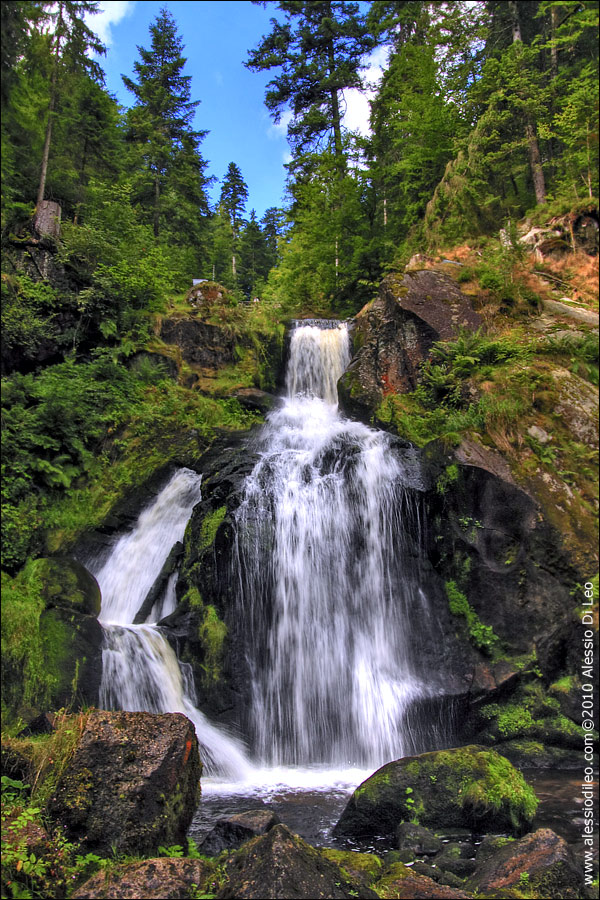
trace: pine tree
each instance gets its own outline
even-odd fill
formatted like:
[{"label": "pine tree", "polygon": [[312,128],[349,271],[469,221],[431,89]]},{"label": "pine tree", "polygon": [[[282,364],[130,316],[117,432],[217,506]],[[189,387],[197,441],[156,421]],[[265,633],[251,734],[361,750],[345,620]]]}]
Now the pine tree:
[{"label": "pine tree", "polygon": [[[142,204],[151,207],[154,236],[158,238],[164,219],[169,219],[177,204],[191,196],[193,202],[187,206],[197,207],[190,219],[190,227],[193,231],[199,215],[208,209],[205,189],[208,181],[204,175],[206,164],[199,152],[199,145],[208,132],[194,130],[191,124],[199,101],[191,101],[190,77],[182,73],[186,60],[182,55],[183,44],[177,33],[176,21],[166,9],[162,9],[150,28],[151,49],[138,48],[141,59],[133,64],[137,81],[122,75],[125,86],[135,95],[136,104],[129,114],[130,137],[140,147],[146,176],[141,191]],[[172,203],[162,198],[170,189],[173,193]]]},{"label": "pine tree", "polygon": [[232,238],[231,256],[232,272],[234,279],[237,273],[236,264],[236,258],[237,246],[246,203],[248,199],[248,188],[244,180],[240,169],[234,162],[230,162],[222,184],[220,199],[220,207],[228,217],[231,226]]},{"label": "pine tree", "polygon": [[252,209],[247,223],[241,235],[240,244],[239,284],[247,299],[251,298],[261,291],[259,285],[264,284],[270,268],[269,261],[269,255],[265,236],[256,218],[256,210]]},{"label": "pine tree", "polygon": [[36,205],[39,209],[44,198],[53,127],[57,102],[59,97],[61,69],[67,66],[69,71],[85,72],[103,82],[103,74],[98,64],[87,55],[89,50],[99,54],[105,53],[106,49],[84,21],[84,15],[98,13],[98,3],[87,0],[59,0],[58,3],[44,4],[43,19],[52,22],[53,30],[51,37],[53,48],[53,60],[45,137]]},{"label": "pine tree", "polygon": [[246,65],[251,71],[263,71],[281,67],[281,71],[269,82],[265,102],[275,121],[279,122],[286,111],[291,111],[292,118],[288,126],[288,136],[297,162],[308,154],[330,149],[337,161],[340,174],[344,159],[343,132],[343,90],[362,86],[360,72],[364,56],[374,45],[358,4],[333,0],[313,0],[309,2],[290,1],[276,4],[285,17],[284,24],[272,19],[272,30],[249,55]]}]

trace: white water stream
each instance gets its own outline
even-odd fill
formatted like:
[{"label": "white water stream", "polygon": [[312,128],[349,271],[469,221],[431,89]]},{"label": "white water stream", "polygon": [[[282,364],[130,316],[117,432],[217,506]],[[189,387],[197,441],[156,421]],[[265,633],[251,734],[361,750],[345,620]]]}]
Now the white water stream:
[{"label": "white water stream", "polygon": [[[251,768],[241,743],[212,724],[195,705],[195,693],[192,681],[178,661],[172,648],[156,624],[132,625],[133,620],[148,592],[158,577],[173,545],[182,539],[193,508],[200,499],[201,477],[187,469],[180,469],[171,479],[155,499],[141,514],[133,531],[118,540],[106,562],[96,570],[93,563],[90,567],[100,586],[102,597],[100,620],[104,630],[103,669],[99,703],[102,708],[138,711],[184,713],[194,724],[200,744],[204,771],[209,775],[218,772],[231,777],[246,778]],[[163,598],[159,599],[150,617],[154,623],[175,609],[174,579],[170,578]]]},{"label": "white water stream", "polygon": [[439,738],[432,723],[415,724],[423,715],[411,716],[413,704],[442,692],[434,677],[424,677],[425,635],[430,642],[435,628],[418,573],[421,527],[417,500],[419,469],[412,452],[396,453],[389,435],[343,418],[337,408],[337,381],[349,363],[349,335],[344,323],[298,323],[291,335],[286,396],[281,407],[269,415],[259,446],[259,460],[246,482],[237,515],[233,578],[239,579],[239,621],[243,622],[250,686],[245,726],[254,763],[240,741],[213,725],[196,707],[193,683],[155,622],[175,607],[174,577],[146,625],[131,624],[175,542],[182,539],[186,524],[200,496],[200,475],[181,469],[141,515],[134,530],[117,541],[108,560],[94,571],[102,592],[101,620],[106,634],[100,703],[107,708],[185,713],[195,724],[205,766],[203,796],[260,795],[264,800],[286,784],[292,788],[349,790],[382,763],[435,744]]}]

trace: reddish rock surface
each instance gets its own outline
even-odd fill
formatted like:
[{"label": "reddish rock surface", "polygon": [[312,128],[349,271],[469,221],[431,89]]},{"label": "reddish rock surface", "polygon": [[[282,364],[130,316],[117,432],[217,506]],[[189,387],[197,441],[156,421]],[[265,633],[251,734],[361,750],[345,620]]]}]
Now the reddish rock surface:
[{"label": "reddish rock surface", "polygon": [[49,805],[50,814],[63,825],[71,839],[82,840],[86,850],[110,854],[114,849],[122,853],[153,855],[160,845],[183,844],[199,799],[200,765],[197,740],[193,724],[181,713],[158,715],[140,712],[113,712],[93,710],[89,715],[86,726],[71,761],[62,775]]},{"label": "reddish rock surface", "polygon": [[205,861],[185,858],[159,858],[121,865],[108,871],[100,871],[81,886],[71,895],[76,900],[130,900],[181,900],[199,896],[199,888],[206,891],[206,897],[210,892],[210,867]]},{"label": "reddish rock surface", "polygon": [[564,839],[549,829],[543,828],[525,836],[518,841],[506,843],[485,859],[467,883],[468,888],[484,896],[503,890],[514,888],[523,883],[522,877],[525,872],[526,887],[533,895],[551,900],[555,898],[581,898],[586,896],[581,869]]}]

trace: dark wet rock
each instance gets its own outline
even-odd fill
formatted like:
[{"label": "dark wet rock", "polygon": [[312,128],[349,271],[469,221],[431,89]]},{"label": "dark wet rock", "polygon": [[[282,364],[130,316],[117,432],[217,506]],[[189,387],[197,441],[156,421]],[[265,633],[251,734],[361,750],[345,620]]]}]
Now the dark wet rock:
[{"label": "dark wet rock", "polygon": [[443,900],[462,900],[473,895],[462,890],[445,885],[436,883],[433,879],[417,872],[401,863],[393,863],[375,885],[378,896],[384,900],[402,897],[405,900],[425,900],[439,898]]},{"label": "dark wet rock", "polygon": [[434,855],[442,850],[442,841],[432,832],[422,826],[413,824],[409,822],[404,822],[396,828],[396,845],[400,851],[407,850],[412,852],[414,856],[430,855]]},{"label": "dark wet rock", "polygon": [[277,397],[270,393],[254,388],[240,388],[233,393],[233,397],[244,407],[250,410],[256,410],[264,414],[270,412],[276,405],[278,401]]},{"label": "dark wet rock", "polygon": [[231,332],[227,329],[189,317],[163,319],[160,336],[165,343],[177,345],[180,349],[182,357],[188,363],[206,368],[219,368],[235,361],[236,357],[235,353],[236,341]]},{"label": "dark wet rock", "polygon": [[161,598],[164,594],[170,577],[177,569],[182,557],[184,548],[182,542],[176,542],[171,549],[158,577],[147,594],[140,608],[134,617],[133,624],[143,624],[149,617],[155,605]]},{"label": "dark wet rock", "polygon": [[457,826],[486,831],[522,832],[532,821],[537,804],[536,796],[518,771],[500,755],[481,746],[471,745],[404,758],[387,764],[381,768],[355,790],[334,830],[338,834],[353,836],[391,835],[402,822],[408,822],[416,816],[423,825],[438,828]]},{"label": "dark wet rock", "polygon": [[475,870],[476,866],[474,857],[475,853],[473,844],[463,843],[451,842],[444,845],[441,852],[434,857],[434,865],[444,872],[449,873],[459,878],[464,878],[472,874]]},{"label": "dark wet rock", "polygon": [[90,878],[70,896],[77,900],[138,900],[181,900],[198,897],[200,891],[209,895],[211,869],[209,864],[202,860],[182,858],[157,858],[117,865],[107,870],[102,870]]},{"label": "dark wet rock", "polygon": [[341,407],[347,414],[368,420],[385,394],[391,391],[403,393],[414,390],[417,385],[417,374],[420,364],[427,358],[434,341],[452,338],[460,328],[477,329],[482,322],[468,299],[449,276],[433,270],[408,271],[404,276],[390,275],[382,282],[378,297],[361,310],[355,320],[354,339],[355,355],[349,367],[338,383],[338,389]]},{"label": "dark wet rock", "polygon": [[468,889],[486,897],[493,892],[511,889],[525,884],[527,891],[534,895],[552,900],[556,898],[580,898],[586,896],[581,865],[577,863],[565,840],[545,827],[514,842],[507,842],[491,853],[479,853],[477,870],[467,883]]},{"label": "dark wet rock", "polygon": [[7,736],[2,738],[1,755],[1,775],[30,785],[33,777],[35,773],[33,764],[30,758],[13,738]]},{"label": "dark wet rock", "polygon": [[55,731],[56,715],[53,713],[43,712],[32,720],[28,725],[19,732],[18,737],[25,737],[49,734]]},{"label": "dark wet rock", "polygon": [[132,712],[112,712],[92,710],[72,758],[62,775],[49,805],[49,812],[65,829],[70,839],[81,840],[86,850],[108,854],[115,849],[121,853],[154,854],[160,845],[183,844],[199,798],[200,765],[197,740],[193,724],[182,714],[155,714]]},{"label": "dark wet rock", "polygon": [[436,861],[428,862],[417,860],[410,867],[412,871],[430,878],[438,884],[450,886],[450,887],[462,889],[464,885],[464,879],[457,876],[448,871],[445,871],[437,867]]},{"label": "dark wet rock", "polygon": [[270,829],[266,835],[254,838],[227,860],[226,867],[227,883],[217,894],[217,898],[230,898],[266,900],[273,898],[316,900],[320,898],[349,898],[353,897],[376,898],[378,894],[363,885],[358,893],[358,885],[346,878],[338,867],[284,825],[280,824]]},{"label": "dark wet rock", "polygon": [[243,812],[218,820],[199,846],[199,850],[203,855],[216,856],[224,850],[232,850],[237,849],[249,839],[265,834],[281,821],[271,809],[257,809]]}]

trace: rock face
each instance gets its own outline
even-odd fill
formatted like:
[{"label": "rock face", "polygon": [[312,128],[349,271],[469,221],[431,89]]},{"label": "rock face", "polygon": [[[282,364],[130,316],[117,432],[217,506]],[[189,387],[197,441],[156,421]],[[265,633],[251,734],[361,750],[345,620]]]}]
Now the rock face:
[{"label": "rock face", "polygon": [[533,895],[553,900],[557,898],[580,898],[586,896],[581,865],[578,865],[565,841],[549,829],[543,827],[515,842],[506,843],[489,855],[479,864],[479,853],[477,870],[467,883],[468,888],[484,896],[524,885]]},{"label": "rock face", "polygon": [[388,276],[382,283],[378,297],[361,310],[355,320],[354,345],[357,352],[338,385],[341,406],[347,414],[368,420],[384,395],[390,391],[405,392],[415,390],[419,365],[427,358],[432,345],[435,341],[453,338],[460,328],[477,329],[482,322],[468,299],[449,276],[433,270],[408,272],[401,278],[395,275]]},{"label": "rock face", "polygon": [[203,855],[216,856],[225,849],[232,850],[238,848],[249,839],[265,834],[276,825],[281,823],[275,812],[268,809],[257,809],[235,814],[218,821],[199,846],[199,850]]},{"label": "rock face", "polygon": [[182,357],[186,362],[199,366],[209,368],[218,368],[236,361],[235,350],[236,343],[234,337],[224,329],[192,318],[168,318],[163,321],[160,336],[166,343],[175,344],[180,348]]},{"label": "rock face", "polygon": [[205,885],[209,872],[206,861],[183,858],[158,858],[120,865],[107,871],[100,871],[77,889],[71,896],[77,900],[147,900],[184,900],[198,896],[198,889]]},{"label": "rock face", "polygon": [[159,846],[183,843],[199,798],[200,765],[197,740],[192,723],[182,714],[155,715],[147,713],[93,711],[89,715],[85,729],[69,764],[61,777],[49,805],[50,814],[63,825],[71,839],[82,840],[87,850],[109,854],[113,847],[122,853],[149,855],[156,852]]},{"label": "rock face", "polygon": [[339,868],[284,825],[280,824],[272,828],[266,835],[253,839],[227,861],[226,870],[228,882],[217,894],[217,898],[226,898],[266,900],[274,898],[317,900],[321,898],[348,898],[353,897],[374,898],[378,896],[369,887],[359,886],[345,878]]},{"label": "rock face", "polygon": [[45,601],[46,607],[40,617],[40,631],[45,669],[53,677],[51,695],[48,699],[49,708],[54,709],[69,706],[93,705],[97,703],[102,671],[102,656],[103,634],[97,619],[101,602],[100,591],[96,580],[82,564],[72,558],[39,558],[35,564],[36,577],[41,582],[41,594]]},{"label": "rock face", "polygon": [[522,776],[504,757],[481,746],[472,745],[408,757],[386,764],[356,789],[335,828],[335,833],[352,836],[392,835],[399,824],[417,818],[420,824],[438,829],[464,827],[480,831],[498,831],[523,832],[532,820],[537,804],[535,795]]}]

